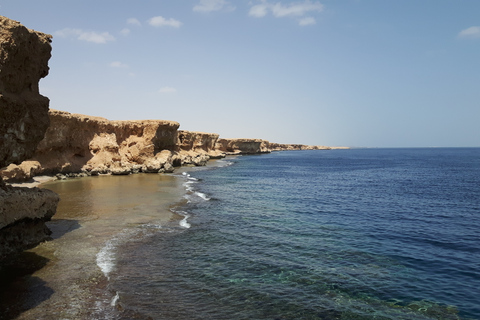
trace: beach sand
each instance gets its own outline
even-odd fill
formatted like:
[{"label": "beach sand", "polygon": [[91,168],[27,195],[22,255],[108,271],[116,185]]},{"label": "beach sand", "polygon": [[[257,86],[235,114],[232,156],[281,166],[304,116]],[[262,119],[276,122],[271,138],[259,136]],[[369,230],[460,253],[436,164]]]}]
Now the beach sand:
[{"label": "beach sand", "polygon": [[185,192],[184,181],[178,175],[158,174],[139,174],[126,176],[99,176],[47,182],[40,186],[58,192],[61,198],[56,214],[47,225],[51,230],[53,240],[44,243],[15,257],[0,267],[0,319],[115,319],[115,293],[108,288],[108,275],[115,267],[114,249],[124,241],[147,236],[156,232],[165,225],[173,223],[177,224],[183,217],[174,213],[169,209],[174,205],[180,203]]}]

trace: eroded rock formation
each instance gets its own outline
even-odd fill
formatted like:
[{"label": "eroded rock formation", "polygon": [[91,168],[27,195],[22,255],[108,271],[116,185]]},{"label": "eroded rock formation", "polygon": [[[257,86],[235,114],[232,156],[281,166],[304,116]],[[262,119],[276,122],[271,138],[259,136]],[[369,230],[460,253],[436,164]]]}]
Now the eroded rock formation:
[{"label": "eroded rock formation", "polygon": [[178,122],[161,120],[129,121],[111,121],[104,118],[69,113],[63,111],[49,110],[51,126],[45,132],[45,137],[39,144],[34,156],[18,165],[13,164],[0,171],[0,175],[8,182],[18,182],[25,181],[37,175],[49,175],[60,174],[73,175],[77,173],[92,175],[101,174],[126,174],[142,172],[153,173],[172,172],[175,166],[193,165],[198,166],[205,165],[211,158],[221,158],[227,155],[268,153],[272,151],[331,149],[323,146],[309,146],[298,144],[279,144],[260,139],[220,139],[218,134],[180,130]]},{"label": "eroded rock formation", "polygon": [[272,151],[268,149],[268,141],[263,140],[259,139],[219,139],[217,143],[217,149],[221,151],[225,152],[229,154],[250,154],[267,153]]},{"label": "eroded rock formation", "polygon": [[104,118],[87,116],[54,110],[50,110],[51,125],[45,133],[45,137],[40,143],[34,156],[31,160],[37,162],[39,166],[35,173],[42,174],[68,173],[85,171],[94,174],[102,173],[125,174],[132,172],[161,172],[174,170],[171,166],[173,153],[177,144],[177,130],[179,126],[178,122],[161,120],[129,121],[111,121]]},{"label": "eroded rock formation", "polygon": [[48,109],[49,99],[39,94],[38,81],[49,73],[48,61],[51,56],[51,36],[28,29],[17,22],[4,17],[0,16],[0,116],[1,120],[0,127],[0,168],[12,163],[19,163],[32,156],[38,143],[42,140],[45,131],[49,125]]},{"label": "eroded rock formation", "polygon": [[209,159],[225,157],[225,153],[219,150],[217,150],[216,145],[219,138],[219,134],[211,133],[195,132],[180,130],[178,133],[178,153],[183,165],[187,164],[200,165],[205,165]]},{"label": "eroded rock formation", "polygon": [[[51,36],[28,29],[17,22],[4,17],[0,15],[0,169],[12,163],[19,164],[33,155],[49,124],[48,107],[49,99],[39,94],[38,81],[48,74],[48,61],[51,55]],[[9,254],[35,245],[48,237],[49,231],[44,224],[55,212],[59,199],[57,195],[49,190],[22,188],[14,188],[6,185],[0,178],[0,259]]]}]

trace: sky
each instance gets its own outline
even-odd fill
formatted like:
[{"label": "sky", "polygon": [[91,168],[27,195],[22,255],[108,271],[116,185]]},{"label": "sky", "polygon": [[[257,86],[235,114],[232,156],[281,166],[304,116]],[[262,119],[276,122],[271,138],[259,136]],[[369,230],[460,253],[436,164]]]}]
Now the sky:
[{"label": "sky", "polygon": [[29,28],[53,35],[50,74],[40,82],[41,93],[50,98],[50,108],[116,120],[160,119],[178,121],[182,130],[217,133],[224,138],[258,138],[279,143],[359,147],[480,147],[480,0],[174,0],[0,0],[0,15],[19,21]]}]

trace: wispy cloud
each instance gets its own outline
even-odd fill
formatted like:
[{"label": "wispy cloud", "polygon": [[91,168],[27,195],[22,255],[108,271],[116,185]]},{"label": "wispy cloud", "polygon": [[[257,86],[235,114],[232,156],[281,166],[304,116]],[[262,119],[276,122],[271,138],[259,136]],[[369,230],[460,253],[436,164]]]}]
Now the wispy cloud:
[{"label": "wispy cloud", "polygon": [[474,26],[470,27],[461,31],[458,35],[458,37],[463,38],[480,38],[480,26]]},{"label": "wispy cloud", "polygon": [[125,28],[121,30],[120,33],[125,36],[128,36],[131,32],[131,30],[127,28]]},{"label": "wispy cloud", "polygon": [[165,87],[160,88],[159,92],[165,94],[171,93],[175,93],[178,91],[174,88],[169,86],[165,86]]},{"label": "wispy cloud", "polygon": [[300,26],[304,26],[316,24],[316,20],[312,17],[306,17],[304,18],[303,18],[299,20],[299,24]]},{"label": "wispy cloud", "polygon": [[73,37],[83,41],[91,42],[99,44],[103,44],[116,39],[107,32],[100,33],[92,31],[84,31],[81,29],[66,28],[55,32],[56,36],[67,38],[68,37]]},{"label": "wispy cloud", "polygon": [[167,19],[161,16],[157,16],[148,20],[148,22],[151,26],[158,27],[168,26],[172,27],[179,28],[183,23],[173,18]]},{"label": "wispy cloud", "polygon": [[316,12],[323,12],[324,6],[319,2],[313,2],[309,0],[305,0],[304,2],[294,2],[285,5],[279,2],[275,3],[271,3],[266,0],[260,0],[260,3],[255,5],[250,8],[249,13],[250,16],[259,18],[264,17],[269,13],[278,18],[287,17],[295,17],[299,18],[299,25],[303,26],[315,24],[316,20],[312,17],[305,17],[306,14]]},{"label": "wispy cloud", "polygon": [[131,18],[127,19],[127,24],[137,26],[141,26],[141,24],[139,20],[135,18]]},{"label": "wispy cloud", "polygon": [[114,61],[109,64],[110,67],[117,68],[128,68],[128,65],[123,63],[119,61]]},{"label": "wispy cloud", "polygon": [[209,12],[222,10],[222,9],[226,10],[231,11],[235,10],[235,7],[231,5],[228,1],[224,0],[200,0],[199,4],[198,4],[193,7],[193,11],[202,12]]}]

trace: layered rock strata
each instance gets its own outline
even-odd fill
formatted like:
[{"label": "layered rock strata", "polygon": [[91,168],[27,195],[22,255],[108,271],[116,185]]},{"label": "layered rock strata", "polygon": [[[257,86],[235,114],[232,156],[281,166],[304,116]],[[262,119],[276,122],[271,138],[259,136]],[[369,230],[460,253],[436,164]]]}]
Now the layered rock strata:
[{"label": "layered rock strata", "polygon": [[42,140],[45,131],[49,125],[48,109],[49,99],[39,94],[39,80],[49,74],[48,61],[51,56],[51,36],[28,29],[17,22],[4,17],[0,16],[0,120],[0,168],[12,163],[19,163],[32,156],[38,143]]},{"label": "layered rock strata", "polygon": [[264,140],[258,139],[219,139],[216,146],[218,150],[222,151],[228,154],[252,154],[267,153],[271,151],[268,147],[269,142]]},{"label": "layered rock strata", "polygon": [[55,110],[49,111],[51,125],[47,130],[34,155],[28,160],[18,165],[12,164],[0,171],[0,175],[8,182],[22,182],[38,175],[51,175],[60,174],[68,176],[107,174],[126,174],[142,172],[153,173],[172,172],[176,166],[194,165],[199,166],[205,165],[211,158],[221,158],[228,155],[268,153],[272,151],[293,150],[318,150],[331,148],[320,146],[309,146],[298,144],[279,144],[260,139],[221,139],[218,134],[180,130],[178,122],[161,120],[125,121],[111,121],[104,118],[76,114]]},{"label": "layered rock strata", "polygon": [[[0,169],[12,163],[19,164],[33,155],[49,124],[48,107],[49,99],[39,94],[38,81],[49,73],[48,61],[51,56],[51,36],[25,28],[19,23],[4,17],[0,16]],[[0,176],[0,259],[9,254],[31,247],[48,238],[50,233],[45,224],[55,212],[59,199],[56,194],[48,190],[21,188],[15,188],[5,185]]]},{"label": "layered rock strata", "polygon": [[101,173],[126,174],[133,172],[173,172],[172,159],[177,143],[177,130],[179,126],[178,122],[161,120],[127,121],[111,121],[104,118],[87,116],[54,110],[50,110],[51,125],[45,133],[45,137],[40,143],[34,156],[30,160],[39,167],[34,170],[34,174],[48,174],[82,172],[87,172],[94,175]]},{"label": "layered rock strata", "polygon": [[178,133],[178,150],[179,156],[182,160],[183,164],[191,164],[199,166],[204,165],[210,159],[225,157],[225,153],[216,149],[216,145],[219,138],[218,134],[213,133],[195,132],[180,130]]}]

